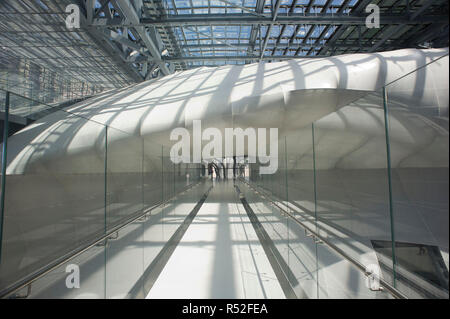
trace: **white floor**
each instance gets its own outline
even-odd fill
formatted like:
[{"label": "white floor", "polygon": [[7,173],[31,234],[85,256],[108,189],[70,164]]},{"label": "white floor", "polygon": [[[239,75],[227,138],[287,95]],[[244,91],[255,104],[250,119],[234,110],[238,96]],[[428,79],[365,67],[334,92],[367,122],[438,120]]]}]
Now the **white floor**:
[{"label": "white floor", "polygon": [[208,197],[176,248],[148,295],[147,298],[187,298],[191,299],[202,298],[286,298],[245,211],[233,187],[233,182],[216,182]]}]

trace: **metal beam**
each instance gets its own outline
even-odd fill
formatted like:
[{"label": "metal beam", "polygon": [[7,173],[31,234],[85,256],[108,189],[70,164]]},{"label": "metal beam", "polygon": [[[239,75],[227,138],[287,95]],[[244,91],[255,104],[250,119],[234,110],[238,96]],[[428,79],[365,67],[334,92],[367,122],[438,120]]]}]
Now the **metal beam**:
[{"label": "metal beam", "polygon": [[307,54],[309,56],[311,54],[315,47],[319,46],[320,45],[320,41],[324,38],[328,31],[331,26],[332,25],[327,25],[322,31],[319,36],[314,42],[314,44],[310,49]]},{"label": "metal beam", "polygon": [[108,38],[110,38],[115,41],[132,49],[137,51],[141,54],[150,56],[150,53],[143,47],[138,43],[132,41],[126,37],[123,36],[114,31],[104,29],[106,30],[103,30],[104,35]]},{"label": "metal beam", "polygon": [[[302,40],[302,44],[306,44],[306,43],[308,39],[311,35],[315,27],[315,25],[312,25],[308,31],[305,36]],[[295,53],[296,57],[298,54],[302,48],[303,47],[299,47]]]},{"label": "metal beam", "polygon": [[325,4],[323,8],[322,9],[321,13],[326,13],[327,10],[331,5],[333,1],[334,0],[328,0]]},{"label": "metal beam", "polygon": [[137,70],[130,65],[126,63],[126,59],[123,55],[114,44],[113,42],[105,38],[103,33],[95,27],[89,26],[87,19],[82,13],[80,16],[81,22],[81,26],[83,26],[85,30],[87,35],[91,38],[102,51],[107,54],[118,67],[134,81],[141,82],[143,79],[138,70]]},{"label": "metal beam", "polygon": [[410,38],[406,40],[408,42],[404,45],[409,47],[418,45],[426,41],[433,40],[438,37],[445,36],[446,34],[448,38],[448,24],[440,24],[436,25],[431,25],[427,28],[418,36],[416,35],[418,34],[413,34]]},{"label": "metal beam", "polygon": [[160,68],[164,75],[167,75],[171,73],[168,67],[166,66],[165,62],[161,60],[161,56],[159,51],[157,47],[150,37],[147,31],[144,26],[139,25],[140,20],[138,15],[134,8],[129,1],[125,0],[118,0],[118,3],[123,14],[126,19],[130,24],[130,26],[134,27],[155,61],[158,63]]},{"label": "metal beam", "polygon": [[[230,45],[222,43],[215,43],[213,44],[199,44],[185,45],[181,45],[181,48],[186,49],[191,49],[212,48],[218,49],[223,48],[229,48]],[[280,45],[268,43],[267,48],[272,49],[278,47],[285,48],[293,50],[300,48],[309,49],[317,47],[317,45],[313,44],[312,45],[308,44],[294,44],[287,47],[287,44]],[[347,43],[340,43],[335,45],[337,47],[353,49],[360,49],[359,44]],[[233,44],[233,47],[238,48],[245,48],[249,45],[245,43],[240,43],[238,44]],[[370,49],[372,45],[363,45],[362,48]]]},{"label": "metal beam", "polygon": [[[382,38],[368,51],[370,52],[374,52],[395,34],[397,33],[409,23],[402,22],[395,26],[396,27],[391,27],[388,31],[382,30],[383,31],[384,31]],[[433,4],[437,1],[435,0],[431,0],[424,4],[423,4],[419,10],[415,12],[411,15],[407,12],[406,16],[409,16],[410,21],[421,20],[416,18],[421,14]],[[409,11],[409,3],[407,3],[408,10],[405,11]],[[362,6],[358,8],[361,12]],[[448,23],[448,17],[447,19],[447,25]]]},{"label": "metal beam", "polygon": [[[346,30],[346,26],[344,25],[340,25],[335,31],[333,35],[328,39],[328,43],[333,43],[339,39],[342,34]],[[350,3],[350,0],[344,0],[344,1],[339,8],[337,12],[338,16],[339,15],[343,14],[345,10],[346,10]],[[323,47],[318,53],[319,55],[323,53],[324,54],[328,51],[328,47]]]},{"label": "metal beam", "polygon": [[278,37],[276,41],[275,45],[273,49],[272,55],[275,54],[275,49],[276,51],[277,46],[279,46],[280,42],[285,31],[287,25],[283,25],[281,29]]},{"label": "metal beam", "polygon": [[[102,12],[104,12],[106,16],[106,17],[110,19],[111,14],[110,14],[108,6],[110,2],[110,0],[106,0],[102,3],[101,7],[97,10],[93,16],[93,18],[95,18]],[[108,17],[108,13],[109,11],[109,15]]]},{"label": "metal beam", "polygon": [[[252,25],[250,33],[250,36],[248,50],[248,54],[253,54],[256,41],[258,32],[260,30],[260,26],[258,25]],[[263,13],[265,0],[257,0],[255,8],[255,10],[258,14]]]},{"label": "metal beam", "polygon": [[[296,13],[291,14],[283,15],[278,16],[275,22],[271,16],[262,17],[258,17],[248,14],[212,14],[176,15],[169,15],[165,18],[155,19],[144,18],[134,24],[128,24],[121,19],[113,19],[109,21],[103,18],[94,19],[93,25],[98,27],[149,26],[177,27],[189,25],[199,26],[220,25],[247,25],[300,24],[322,25],[326,24],[343,25],[365,25],[366,15],[353,15],[311,14],[304,15]],[[443,23],[448,22],[448,15],[425,15],[411,21],[407,15],[382,15],[380,18],[380,25],[397,24],[406,24],[417,25],[415,24]]]},{"label": "metal beam", "polygon": [[[269,60],[289,60],[291,59],[306,58],[301,56],[287,56],[283,55],[275,56],[263,56],[261,59],[260,56],[256,56],[204,56],[203,57],[199,56],[193,57],[195,56],[184,57],[186,56],[180,57],[168,57],[164,59],[167,61],[176,62],[199,61],[248,61]],[[320,56],[316,56],[308,57],[309,58],[320,58],[325,56]]]},{"label": "metal beam", "polygon": [[289,13],[293,13],[294,11],[298,0],[293,0],[290,8],[289,9]]},{"label": "metal beam", "polygon": [[[271,32],[273,24],[270,24],[266,32],[266,34],[262,47],[260,54],[260,58],[262,58],[264,54],[267,44],[268,40],[270,37]],[[273,10],[272,18],[272,22],[275,22],[277,18],[279,8],[282,0],[277,0],[275,7]]]},{"label": "metal beam", "polygon": [[306,10],[305,8],[304,13],[310,13],[311,8],[313,4],[315,1],[309,1],[309,3],[307,5]]},{"label": "metal beam", "polygon": [[[429,0],[425,2],[417,11],[413,12],[411,16],[411,20],[413,20],[415,19],[423,13],[431,6],[437,3],[437,2],[441,2],[443,0]],[[446,1],[448,0],[444,0]]]},{"label": "metal beam", "polygon": [[85,3],[87,16],[86,17],[88,22],[91,23],[93,20],[95,8],[95,0],[86,0]]},{"label": "metal beam", "polygon": [[375,51],[383,44],[389,39],[390,39],[392,35],[393,35],[402,29],[406,25],[401,24],[400,25],[394,26],[389,29],[389,30],[384,32],[383,36],[369,51],[369,52],[373,52]]},{"label": "metal beam", "polygon": [[253,10],[251,10],[247,8],[236,4],[226,0],[217,0],[219,1],[227,4],[233,7],[238,8],[244,11],[248,12],[253,15],[265,17],[261,13]]},{"label": "metal beam", "polygon": [[361,13],[365,11],[365,9],[369,3],[370,3],[374,0],[362,0],[357,3],[355,8],[352,11],[355,13]]}]

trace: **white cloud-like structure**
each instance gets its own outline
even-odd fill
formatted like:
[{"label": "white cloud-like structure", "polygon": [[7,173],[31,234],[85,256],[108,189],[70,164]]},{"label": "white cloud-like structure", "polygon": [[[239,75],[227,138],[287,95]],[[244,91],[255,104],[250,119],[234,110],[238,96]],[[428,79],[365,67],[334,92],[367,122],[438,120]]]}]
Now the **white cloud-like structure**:
[{"label": "white cloud-like structure", "polygon": [[[419,70],[396,84],[389,85],[389,101],[411,107],[415,105],[429,105],[437,108],[441,115],[448,114],[448,64],[448,49],[435,49],[427,50],[406,49],[394,51],[366,54],[351,54],[326,58],[307,58],[274,63],[264,63],[212,68],[199,68],[176,73],[157,80],[140,83],[129,87],[111,91],[77,104],[67,109],[70,113],[58,111],[39,120],[9,139],[8,160],[8,174],[17,174],[33,171],[40,162],[51,161],[54,168],[64,170],[77,165],[71,162],[71,158],[94,157],[104,151],[105,134],[101,124],[111,126],[108,143],[126,139],[127,134],[114,133],[116,128],[133,136],[144,137],[158,144],[172,145],[169,139],[171,129],[178,127],[191,128],[193,120],[202,120],[202,127],[215,127],[222,130],[228,127],[277,127],[280,131],[279,136],[298,130],[330,114],[324,121],[330,130],[356,131],[362,134],[373,129],[378,130],[380,119],[355,112],[344,120],[334,112],[353,102],[361,105],[366,103],[368,112],[371,104],[382,105],[382,99],[367,96],[370,92],[380,96],[382,87],[413,71]],[[405,130],[403,126],[393,125],[392,130]],[[423,67],[436,59],[440,60],[426,68]],[[406,140],[411,137],[404,134],[402,138]],[[96,170],[95,165],[85,169]],[[61,160],[65,165],[56,165]]]}]

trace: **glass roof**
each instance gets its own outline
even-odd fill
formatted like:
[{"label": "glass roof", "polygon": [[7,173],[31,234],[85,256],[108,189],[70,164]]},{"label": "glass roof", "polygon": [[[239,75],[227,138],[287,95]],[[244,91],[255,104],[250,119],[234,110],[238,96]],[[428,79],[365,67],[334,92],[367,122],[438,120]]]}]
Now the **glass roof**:
[{"label": "glass roof", "polygon": [[[349,53],[382,51],[410,47],[437,47],[448,46],[448,0],[175,0],[95,0],[92,7],[88,8],[85,0],[5,0],[0,3],[0,45],[4,55],[24,59],[56,72],[63,70],[68,77],[106,87],[116,87],[168,74],[174,71],[203,66],[279,61],[284,59],[328,56]],[[68,30],[64,22],[67,16],[64,9],[70,3],[77,3],[85,20],[80,29]],[[366,7],[369,3],[378,5],[381,19],[380,28],[369,28],[365,25]]]}]

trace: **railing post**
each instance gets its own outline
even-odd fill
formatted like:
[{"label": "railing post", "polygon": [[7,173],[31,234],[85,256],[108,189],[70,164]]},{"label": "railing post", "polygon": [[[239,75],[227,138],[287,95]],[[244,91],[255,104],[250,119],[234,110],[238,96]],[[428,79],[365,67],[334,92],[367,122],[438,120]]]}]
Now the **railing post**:
[{"label": "railing post", "polygon": [[6,177],[7,153],[7,145],[9,129],[9,110],[10,92],[8,91],[6,92],[5,105],[4,127],[3,134],[2,162],[1,189],[0,210],[1,208],[0,215],[0,262],[1,264],[2,250],[3,226],[4,214],[5,193]]},{"label": "railing post", "polygon": [[[314,123],[315,122],[311,123],[312,144],[312,148],[313,156],[312,155],[313,162],[313,180],[314,202],[314,209],[315,229],[317,234],[319,234],[319,231],[317,221],[317,184],[316,169],[316,165],[315,134],[315,128]],[[318,244],[316,241],[315,246],[315,256],[316,278],[316,298],[318,299],[320,298],[319,293],[320,284],[319,283],[319,273],[318,250]]]},{"label": "railing post", "polygon": [[389,120],[387,104],[387,95],[386,88],[384,85],[382,89],[383,101],[384,116],[385,128],[386,150],[387,160],[387,168],[388,180],[389,202],[390,224],[391,235],[392,249],[392,258],[393,280],[393,287],[396,288],[396,268],[397,260],[396,262],[395,241],[394,212],[393,208],[392,187],[391,161],[390,143],[389,134]]}]

